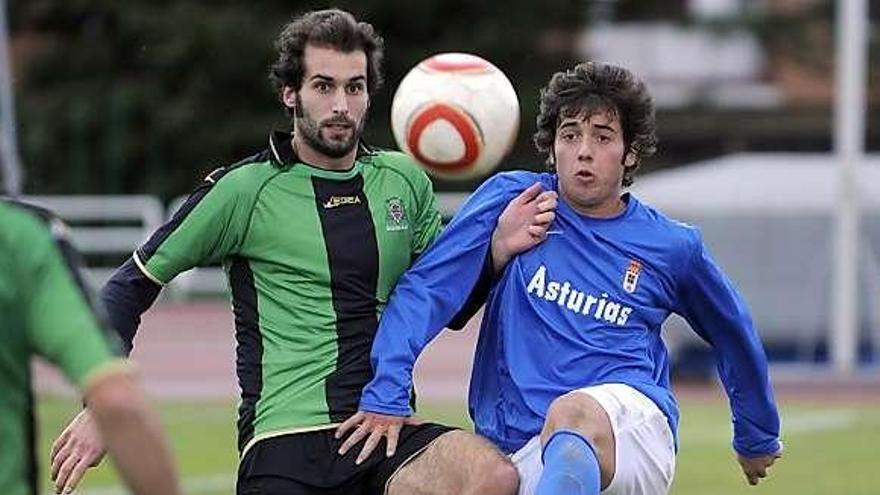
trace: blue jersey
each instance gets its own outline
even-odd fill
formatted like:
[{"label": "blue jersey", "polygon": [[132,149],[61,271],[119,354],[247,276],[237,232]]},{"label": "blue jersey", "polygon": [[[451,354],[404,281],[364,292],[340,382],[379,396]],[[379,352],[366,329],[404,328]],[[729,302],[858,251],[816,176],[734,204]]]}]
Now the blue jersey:
[{"label": "blue jersey", "polygon": [[[697,333],[713,347],[718,360],[718,370],[732,407],[735,451],[750,458],[779,451],[779,419],[768,377],[766,357],[743,300],[709,255],[696,228],[669,219],[628,194],[624,211],[614,218],[585,218],[560,199],[555,221],[543,243],[511,260],[489,294],[476,352],[469,397],[469,410],[478,433],[485,436],[507,453],[515,451],[540,432],[551,401],[569,391],[606,382],[631,385],[654,401],[666,416],[674,435],[677,431],[678,407],[670,387],[668,354],[661,337],[661,324],[673,312],[683,316]],[[372,355],[375,377],[362,394],[361,409],[385,414],[408,415],[411,374],[416,357],[466,300],[478,278],[498,216],[509,201],[533,183],[541,181],[546,189],[557,189],[556,175],[515,172],[496,175],[473,194],[441,236],[401,279],[381,320]]]}]

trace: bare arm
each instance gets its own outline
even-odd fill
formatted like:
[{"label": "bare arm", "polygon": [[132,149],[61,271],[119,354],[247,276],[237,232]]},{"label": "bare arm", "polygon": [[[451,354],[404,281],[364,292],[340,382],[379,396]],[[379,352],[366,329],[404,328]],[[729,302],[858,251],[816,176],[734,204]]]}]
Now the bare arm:
[{"label": "bare arm", "polygon": [[128,486],[138,495],[176,495],[180,493],[178,478],[168,446],[161,432],[158,420],[149,408],[139,387],[131,377],[124,373],[118,373],[100,380],[86,392],[86,401],[118,470]]},{"label": "bare arm", "polygon": [[[101,290],[100,296],[111,326],[118,334],[126,353],[131,352],[133,339],[140,323],[140,316],[152,305],[159,293],[161,287],[148,279],[137,267],[133,258],[129,258],[114,274]],[[75,488],[87,469],[99,465],[106,451],[103,439],[95,424],[94,415],[87,409],[83,409],[69,424],[54,442],[51,453],[51,477],[59,494],[65,488]]]}]

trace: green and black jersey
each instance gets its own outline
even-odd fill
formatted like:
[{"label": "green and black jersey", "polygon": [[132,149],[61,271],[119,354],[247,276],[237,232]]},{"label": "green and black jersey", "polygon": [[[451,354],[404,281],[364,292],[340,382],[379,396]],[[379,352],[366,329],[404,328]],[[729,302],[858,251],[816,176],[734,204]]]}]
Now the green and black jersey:
[{"label": "green and black jersey", "polygon": [[357,411],[361,390],[373,375],[369,358],[379,316],[397,280],[440,231],[441,219],[428,177],[406,155],[397,152],[371,151],[362,147],[350,171],[329,171],[298,162],[286,133],[274,133],[268,150],[240,163],[211,173],[169,222],[135,253],[134,259],[143,274],[157,284],[165,284],[181,272],[200,265],[221,261],[228,275],[235,315],[238,377],[242,395],[239,413],[239,447],[243,451],[255,441],[276,435],[331,427]]},{"label": "green and black jersey", "polygon": [[7,495],[37,494],[37,480],[34,453],[33,405],[30,385],[30,358],[35,355],[42,356],[60,368],[66,377],[83,390],[87,390],[100,376],[115,369],[121,362],[114,359],[104,330],[99,324],[73,267],[67,262],[67,247],[61,237],[63,226],[58,221],[51,221],[51,229],[42,224],[37,214],[0,201],[0,325],[0,435],[4,452],[3,461],[0,465],[0,493]]}]

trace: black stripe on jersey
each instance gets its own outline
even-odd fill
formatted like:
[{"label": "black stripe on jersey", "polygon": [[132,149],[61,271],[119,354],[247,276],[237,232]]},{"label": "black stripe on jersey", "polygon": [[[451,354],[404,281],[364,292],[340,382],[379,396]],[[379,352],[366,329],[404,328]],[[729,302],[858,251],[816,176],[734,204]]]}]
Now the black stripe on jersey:
[{"label": "black stripe on jersey", "polygon": [[312,181],[329,264],[333,305],[336,314],[337,346],[337,360],[335,370],[326,380],[326,397],[331,421],[342,421],[357,411],[361,390],[373,376],[369,356],[378,324],[376,295],[379,271],[379,253],[375,228],[366,195],[363,190],[363,178],[359,175],[345,182],[313,177]]},{"label": "black stripe on jersey", "polygon": [[239,452],[243,449],[254,435],[254,424],[257,403],[261,397],[262,387],[262,358],[263,352],[262,337],[260,332],[256,290],[252,271],[246,259],[235,256],[232,260],[229,274],[233,303],[237,345],[236,354],[236,366],[238,379],[241,390],[241,401],[238,412]]},{"label": "black stripe on jersey", "polygon": [[160,245],[174,232],[211,189],[216,182],[229,172],[242,166],[267,160],[269,156],[268,151],[264,151],[229,166],[219,168],[208,174],[205,178],[190,194],[185,201],[173,215],[171,220],[164,224],[152,234],[145,244],[136,251],[142,263],[146,263],[157,250]]}]

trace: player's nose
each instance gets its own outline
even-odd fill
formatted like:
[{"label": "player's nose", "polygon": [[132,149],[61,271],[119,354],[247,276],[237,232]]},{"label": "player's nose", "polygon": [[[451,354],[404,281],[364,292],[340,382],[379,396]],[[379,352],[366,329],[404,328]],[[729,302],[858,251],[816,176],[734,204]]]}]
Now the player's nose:
[{"label": "player's nose", "polygon": [[592,146],[589,139],[582,139],[577,151],[578,152],[577,157],[579,161],[591,161],[593,158],[593,153]]},{"label": "player's nose", "polygon": [[332,110],[336,113],[341,114],[347,114],[349,110],[348,103],[344,89],[340,88],[334,93]]}]

